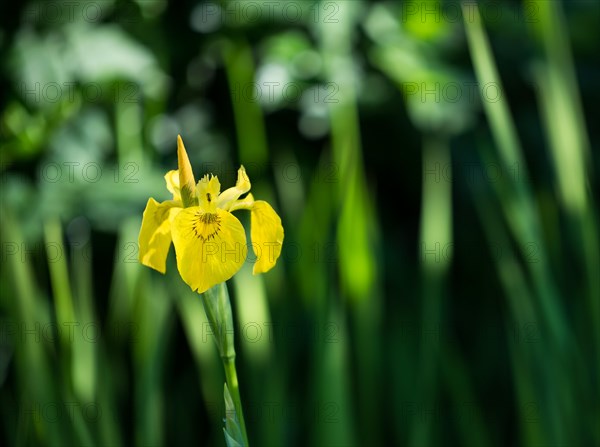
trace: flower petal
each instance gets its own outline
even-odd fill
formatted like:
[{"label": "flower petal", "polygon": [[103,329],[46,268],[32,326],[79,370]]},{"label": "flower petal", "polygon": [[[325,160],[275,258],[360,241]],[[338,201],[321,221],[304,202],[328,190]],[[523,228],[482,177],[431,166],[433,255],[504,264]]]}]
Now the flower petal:
[{"label": "flower petal", "polygon": [[180,187],[179,180],[179,170],[170,170],[164,177],[166,182],[167,190],[173,194],[173,200],[177,201],[181,201]]},{"label": "flower petal", "polygon": [[180,204],[173,201],[168,201],[160,203],[150,197],[143,214],[143,218],[138,239],[139,251],[139,259],[141,263],[158,271],[164,274],[166,270],[166,260],[171,242],[171,226],[169,218],[171,211],[178,210]]},{"label": "flower petal", "polygon": [[198,201],[198,205],[206,211],[214,212],[216,208],[216,201],[220,193],[220,182],[216,176],[206,174],[204,177],[199,180],[196,186],[196,196]]},{"label": "flower petal", "polygon": [[251,209],[251,233],[252,245],[257,258],[253,268],[253,274],[264,273],[271,269],[275,264],[281,253],[282,245],[284,237],[284,232],[280,218],[271,206],[265,201],[260,200],[254,202]]},{"label": "flower petal", "polygon": [[216,209],[214,213],[206,211],[200,207],[189,207],[180,212],[173,218],[172,235],[177,257],[177,265],[182,278],[193,290],[202,293],[215,285],[225,281],[233,276],[241,267],[245,259],[247,250],[245,233],[240,221],[227,211]]},{"label": "flower petal", "polygon": [[241,195],[247,193],[251,188],[251,184],[248,176],[243,165],[239,169],[236,184],[236,186],[229,188],[219,195],[217,202],[217,206],[222,209],[229,210],[231,206]]},{"label": "flower petal", "polygon": [[194,206],[197,205],[197,200],[195,196],[195,180],[189,159],[180,135],[179,134],[177,139],[178,143],[178,167],[180,192],[184,207]]},{"label": "flower petal", "polygon": [[230,204],[229,211],[232,212],[236,210],[244,209],[251,210],[253,205],[254,205],[255,201],[253,196],[250,192],[245,198],[238,200],[237,200]]}]

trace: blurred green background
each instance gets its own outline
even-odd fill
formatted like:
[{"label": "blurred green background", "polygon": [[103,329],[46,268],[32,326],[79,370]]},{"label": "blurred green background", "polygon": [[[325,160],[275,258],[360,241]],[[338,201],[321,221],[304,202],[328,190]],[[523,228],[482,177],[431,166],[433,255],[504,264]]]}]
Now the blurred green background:
[{"label": "blurred green background", "polygon": [[27,1],[2,5],[1,51],[0,168],[1,207],[0,364],[0,445],[35,446],[223,445],[223,372],[200,299],[180,279],[171,250],[165,277],[137,262],[137,237],[146,200],[168,198],[162,175],[176,167],[176,135],[182,134],[197,178],[208,172],[218,175],[224,188],[233,185],[239,163],[247,168],[255,197],[269,200],[282,218],[286,234],[281,259],[269,274],[252,277],[253,256],[229,283],[236,328],[238,376],[251,445],[260,446],[600,446],[600,260],[598,120],[600,116],[600,3],[593,1],[468,2],[266,1]]}]

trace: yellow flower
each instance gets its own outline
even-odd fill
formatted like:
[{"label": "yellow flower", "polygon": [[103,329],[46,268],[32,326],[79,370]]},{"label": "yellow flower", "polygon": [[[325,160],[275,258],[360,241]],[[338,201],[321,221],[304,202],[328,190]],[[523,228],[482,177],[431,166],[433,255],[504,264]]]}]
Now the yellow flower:
[{"label": "yellow flower", "polygon": [[173,199],[159,203],[151,197],[148,201],[143,216],[139,237],[139,259],[141,263],[162,273],[166,272],[166,258],[172,241],[175,248],[178,269],[183,280],[195,291],[201,293],[233,276],[241,267],[246,259],[247,249],[245,231],[240,222],[231,212],[244,209],[251,210],[251,240],[256,259],[253,270],[254,274],[266,272],[274,266],[281,252],[284,233],[280,218],[267,202],[254,199],[251,193],[241,200],[240,197],[251,189],[250,181],[243,166],[239,167],[236,185],[220,193],[220,183],[217,177],[206,175],[196,184],[188,157],[180,136],[178,136],[178,159],[179,169],[170,171],[165,176],[167,189],[172,193]]}]

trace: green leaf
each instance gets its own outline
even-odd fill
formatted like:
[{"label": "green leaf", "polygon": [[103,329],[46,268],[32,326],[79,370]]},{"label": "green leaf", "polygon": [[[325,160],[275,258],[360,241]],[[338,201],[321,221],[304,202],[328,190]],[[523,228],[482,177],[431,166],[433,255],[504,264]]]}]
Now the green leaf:
[{"label": "green leaf", "polygon": [[236,441],[229,435],[225,429],[224,428],[224,433],[227,446],[230,447],[242,447],[242,444],[241,444]]},{"label": "green leaf", "polygon": [[224,420],[225,424],[224,430],[225,438],[228,447],[244,446],[242,433],[237,416],[234,403],[228,389],[227,384],[225,384],[224,387],[225,414],[226,416]]},{"label": "green leaf", "polygon": [[205,311],[216,341],[221,358],[228,358],[230,359],[235,357],[234,338],[234,327],[231,306],[227,289],[224,282],[211,288],[201,295]]}]

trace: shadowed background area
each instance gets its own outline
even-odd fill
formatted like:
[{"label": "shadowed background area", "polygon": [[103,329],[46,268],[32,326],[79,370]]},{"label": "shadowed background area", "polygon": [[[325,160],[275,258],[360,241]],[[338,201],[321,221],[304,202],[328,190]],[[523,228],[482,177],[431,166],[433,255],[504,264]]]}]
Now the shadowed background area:
[{"label": "shadowed background area", "polygon": [[[137,239],[146,199],[168,200],[163,174],[177,167],[176,138],[181,133],[197,179],[209,172],[218,175],[223,189],[234,185],[239,164],[245,165],[255,197],[269,201],[281,216],[286,233],[281,257],[273,271],[253,277],[251,250],[242,270],[228,282],[234,315],[238,376],[251,446],[565,446],[600,446],[600,258],[598,121],[600,98],[600,5],[593,0],[509,2],[231,1],[102,0],[98,1],[24,1],[2,14],[0,133],[0,445],[21,446],[223,446],[223,371],[200,298],[179,278],[172,248],[164,276],[139,264]],[[249,213],[237,214],[248,229]]]}]

